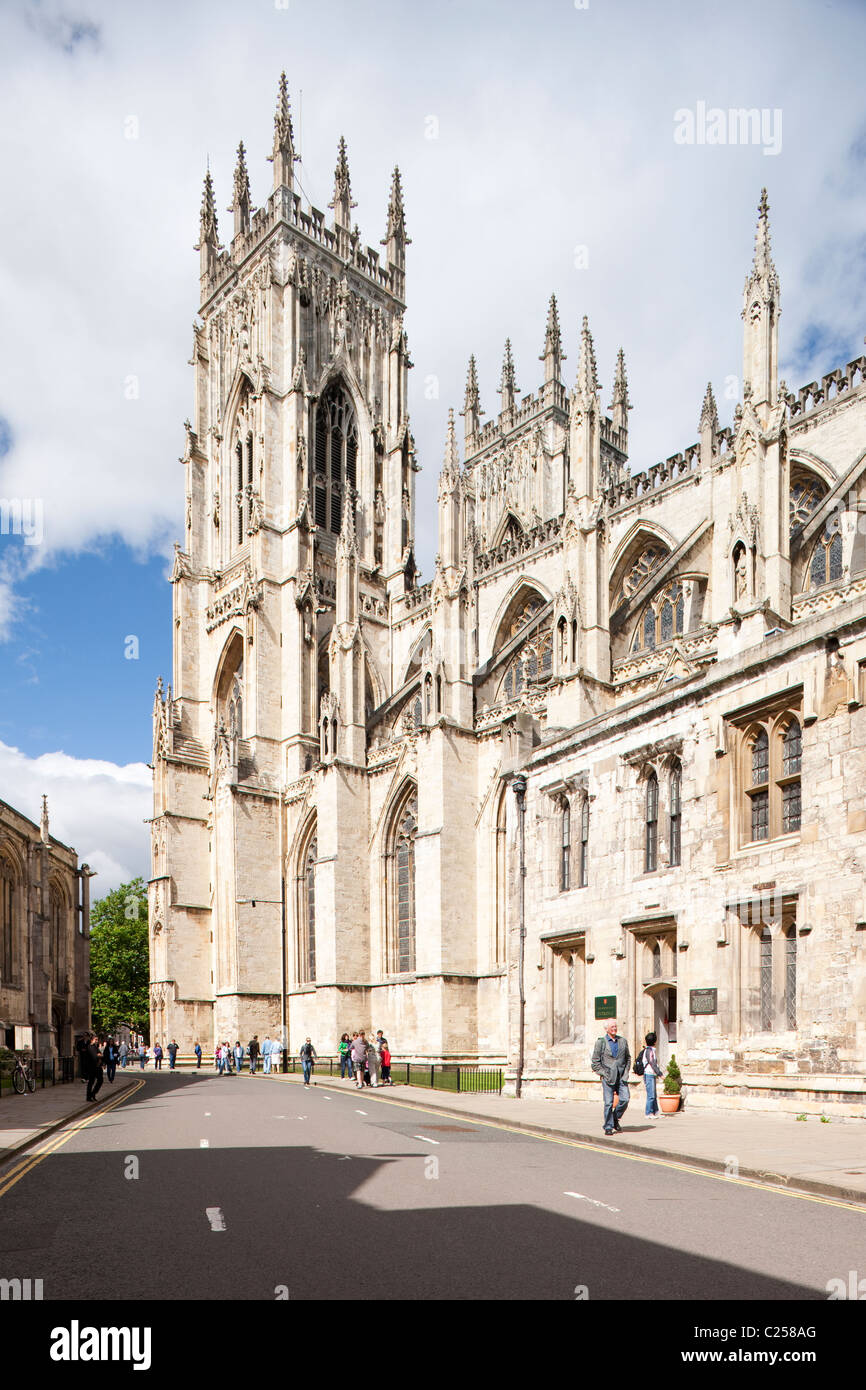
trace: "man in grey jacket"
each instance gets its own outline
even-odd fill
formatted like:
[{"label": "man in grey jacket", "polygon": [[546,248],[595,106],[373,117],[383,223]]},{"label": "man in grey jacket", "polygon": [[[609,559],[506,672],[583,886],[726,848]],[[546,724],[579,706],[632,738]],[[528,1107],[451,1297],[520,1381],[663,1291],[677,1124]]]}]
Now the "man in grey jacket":
[{"label": "man in grey jacket", "polygon": [[[629,1091],[628,1082],[631,1060],[628,1044],[625,1038],[617,1038],[618,1026],[616,1020],[609,1020],[605,1026],[605,1034],[596,1041],[591,1064],[592,1070],[601,1077],[603,1089],[604,1113],[604,1133],[608,1135],[621,1131],[620,1121],[629,1103]],[[618,1103],[614,1109],[613,1101],[615,1093],[618,1097]]]}]

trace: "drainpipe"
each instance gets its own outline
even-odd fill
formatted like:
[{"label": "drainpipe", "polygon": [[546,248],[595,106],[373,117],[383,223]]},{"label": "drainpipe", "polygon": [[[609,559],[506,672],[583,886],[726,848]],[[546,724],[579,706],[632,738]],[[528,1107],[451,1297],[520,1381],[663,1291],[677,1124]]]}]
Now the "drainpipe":
[{"label": "drainpipe", "polygon": [[518,1026],[518,1054],[515,1085],[515,1098],[521,1098],[524,1061],[525,1005],[524,964],[525,960],[525,878],[526,874],[525,857],[525,797],[527,782],[524,773],[516,773],[512,783],[517,803],[519,839],[519,937],[518,960],[518,997],[519,1003]]}]

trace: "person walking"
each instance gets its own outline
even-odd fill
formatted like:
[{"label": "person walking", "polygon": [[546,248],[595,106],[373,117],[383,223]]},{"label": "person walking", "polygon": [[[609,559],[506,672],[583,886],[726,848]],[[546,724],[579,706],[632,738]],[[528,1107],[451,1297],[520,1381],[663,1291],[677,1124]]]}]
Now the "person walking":
[{"label": "person walking", "polygon": [[237,1074],[241,1074],[243,1067],[243,1062],[245,1054],[245,1049],[238,1039],[236,1041],[234,1052],[235,1061]]},{"label": "person walking", "polygon": [[86,1098],[88,1102],[95,1102],[99,1091],[104,1083],[102,1053],[98,1036],[94,1033],[86,1050],[85,1064],[87,1072],[87,1087]]},{"label": "person walking", "polygon": [[117,1061],[116,1051],[112,1040],[108,1039],[105,1044],[102,1055],[102,1060],[105,1070],[105,1075],[109,1083],[113,1083],[115,1078]]},{"label": "person walking", "polygon": [[154,1044],[153,1053],[155,1070],[161,1070],[163,1054],[163,1050],[160,1044],[158,1042]]},{"label": "person walking", "polygon": [[169,1069],[174,1071],[176,1064],[176,1059],[178,1051],[178,1045],[175,1039],[168,1045],[169,1063]]},{"label": "person walking", "polygon": [[129,1049],[126,1040],[123,1040],[120,1045],[119,1050],[119,1057],[121,1069],[125,1070],[129,1054]]},{"label": "person walking", "polygon": [[202,1062],[202,1049],[199,1042],[197,1040],[194,1048],[194,1052],[197,1059],[197,1068],[200,1069]]},{"label": "person walking", "polygon": [[378,1088],[379,1084],[380,1064],[380,1060],[379,1053],[375,1044],[371,1041],[367,1046],[367,1068],[369,1075],[369,1085],[373,1088]]},{"label": "person walking", "polygon": [[147,1056],[147,1050],[143,1042],[139,1044],[138,1051],[139,1062],[141,1070],[144,1070],[146,1066]]},{"label": "person walking", "polygon": [[263,1065],[263,1074],[270,1074],[272,1057],[271,1048],[272,1046],[270,1037],[268,1034],[263,1041],[261,1049],[261,1053]]},{"label": "person walking", "polygon": [[[620,1122],[629,1102],[629,1090],[628,1083],[631,1061],[627,1039],[618,1037],[618,1025],[616,1019],[606,1022],[604,1035],[596,1040],[590,1068],[602,1078],[604,1114],[604,1134],[609,1135],[622,1131]],[[618,1102],[614,1108],[614,1096]]]},{"label": "person walking", "polygon": [[255,1074],[258,1059],[260,1051],[258,1039],[257,1035],[254,1035],[253,1039],[249,1042],[247,1050],[249,1058],[250,1068],[250,1075]]},{"label": "person walking", "polygon": [[646,1092],[646,1102],[645,1113],[648,1118],[659,1119],[659,1109],[657,1097],[657,1078],[661,1077],[663,1073],[658,1064],[656,1050],[657,1036],[655,1032],[645,1034],[645,1046],[636,1060],[635,1067],[642,1066],[644,1083]]},{"label": "person walking", "polygon": [[280,1038],[274,1037],[271,1041],[271,1065],[273,1074],[279,1073],[281,1069],[282,1051],[282,1044]]},{"label": "person walking", "polygon": [[300,1049],[300,1057],[301,1061],[305,1087],[309,1087],[311,1077],[315,1060],[317,1060],[317,1053],[311,1042],[311,1040],[308,1036],[305,1042]]},{"label": "person walking", "polygon": [[362,1029],[354,1036],[351,1047],[351,1054],[355,1075],[357,1089],[363,1089],[366,1065],[367,1043]]},{"label": "person walking", "polygon": [[390,1086],[394,1084],[391,1079],[391,1053],[386,1039],[380,1053],[381,1061],[381,1068],[382,1084]]},{"label": "person walking", "polygon": [[348,1033],[344,1033],[341,1038],[338,1049],[340,1060],[340,1080],[346,1076],[351,1078],[352,1074],[352,1067],[350,1055],[350,1042]]}]

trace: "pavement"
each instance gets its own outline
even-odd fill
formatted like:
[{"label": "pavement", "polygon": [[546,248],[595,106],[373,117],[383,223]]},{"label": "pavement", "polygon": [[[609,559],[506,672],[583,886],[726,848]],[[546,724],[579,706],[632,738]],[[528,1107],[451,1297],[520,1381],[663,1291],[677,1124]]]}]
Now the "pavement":
[{"label": "pavement", "polygon": [[[601,1099],[595,1102],[450,1093],[397,1085],[365,1090],[365,1101],[396,1102],[425,1112],[455,1116],[521,1132],[545,1135],[602,1148],[614,1148],[650,1160],[655,1159],[840,1200],[866,1206],[866,1119],[830,1118],[826,1124],[815,1114],[799,1121],[794,1115],[688,1107],[652,1122],[644,1116],[644,1088],[632,1088],[633,1099],[623,1119],[622,1133],[610,1138],[603,1135]],[[137,1067],[117,1072],[114,1084],[104,1083],[97,1106],[86,1104],[83,1084],[77,1081],[18,1096],[4,1092],[0,1104],[0,1162],[34,1145],[71,1120],[93,1112],[143,1075]],[[186,1069],[160,1073],[165,1086],[186,1087],[197,1078],[214,1077],[211,1067],[197,1072]],[[353,1093],[355,1083],[319,1077],[315,1086]],[[302,1087],[301,1076],[266,1077],[258,1073],[255,1084],[274,1084],[275,1080]]]}]

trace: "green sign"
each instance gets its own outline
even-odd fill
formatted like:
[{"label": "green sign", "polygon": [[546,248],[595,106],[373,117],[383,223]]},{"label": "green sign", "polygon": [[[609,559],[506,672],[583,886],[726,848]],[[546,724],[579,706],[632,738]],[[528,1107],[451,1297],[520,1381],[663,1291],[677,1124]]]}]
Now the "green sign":
[{"label": "green sign", "polygon": [[603,1019],[616,1018],[616,996],[597,996],[595,999],[595,1019]]}]

